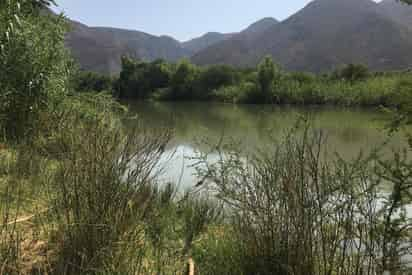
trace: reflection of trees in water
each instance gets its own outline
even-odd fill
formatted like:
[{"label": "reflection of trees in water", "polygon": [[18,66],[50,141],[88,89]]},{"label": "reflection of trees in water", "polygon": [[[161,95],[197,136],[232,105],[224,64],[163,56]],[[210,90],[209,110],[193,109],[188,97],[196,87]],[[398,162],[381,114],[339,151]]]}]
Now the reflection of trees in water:
[{"label": "reflection of trees in water", "polygon": [[[200,150],[206,149],[198,142],[206,138],[212,142],[217,141],[223,136],[232,139],[240,141],[245,148],[262,147],[273,143],[273,138],[277,139],[284,135],[284,131],[294,126],[299,116],[308,115],[313,121],[315,127],[324,131],[328,137],[329,148],[345,155],[356,155],[360,149],[371,149],[384,141],[384,134],[380,130],[384,123],[379,120],[379,114],[374,112],[350,109],[322,108],[303,108],[281,107],[266,105],[236,105],[206,102],[208,103],[183,102],[175,103],[151,102],[141,102],[130,105],[130,110],[138,115],[142,123],[148,127],[174,127],[175,137],[171,145],[171,147],[184,144],[193,146]],[[130,122],[125,126],[132,127],[134,122]],[[394,144],[401,140],[394,138]]]}]

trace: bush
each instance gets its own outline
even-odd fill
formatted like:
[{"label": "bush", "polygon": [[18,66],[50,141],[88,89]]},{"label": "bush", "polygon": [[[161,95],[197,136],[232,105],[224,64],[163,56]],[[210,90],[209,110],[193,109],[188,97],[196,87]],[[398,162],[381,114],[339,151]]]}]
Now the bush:
[{"label": "bush", "polygon": [[335,79],[344,79],[344,80],[353,82],[358,81],[364,80],[369,76],[369,72],[367,66],[360,64],[351,64],[344,66],[333,73],[332,76]]},{"label": "bush", "polygon": [[[300,274],[304,275],[341,274],[380,274],[384,271],[397,272],[408,272],[408,267],[402,259],[411,249],[409,220],[405,215],[406,207],[411,198],[407,191],[410,186],[406,179],[407,175],[401,176],[396,180],[397,173],[410,165],[406,158],[395,155],[396,162],[379,162],[376,166],[376,154],[366,158],[361,157],[351,162],[346,162],[339,158],[329,161],[324,146],[324,137],[321,132],[313,132],[305,126],[288,134],[272,149],[259,150],[258,153],[244,157],[238,147],[224,146],[216,153],[221,156],[219,161],[214,164],[202,162],[207,168],[201,171],[200,176],[209,179],[212,189],[220,200],[224,202],[231,217],[231,247],[234,243],[233,251],[227,255],[239,262],[232,264],[241,270],[221,274]],[[393,183],[393,190],[389,195],[381,197],[381,185],[388,181]],[[217,248],[212,246],[212,253],[219,253],[227,247],[228,243],[220,242]],[[207,155],[200,158],[206,160]]]},{"label": "bush", "polygon": [[50,112],[59,104],[67,92],[67,85],[69,77],[69,60],[67,52],[64,46],[64,38],[66,27],[62,17],[49,15],[37,16],[37,10],[31,6],[32,1],[22,1],[19,5],[19,1],[3,1],[0,5],[0,72],[0,125],[6,135],[12,140],[33,136],[43,112]]},{"label": "bush", "polygon": [[238,85],[226,86],[214,91],[213,97],[219,101],[230,103],[256,103],[261,102],[262,98],[260,91],[255,83],[249,82],[242,82]]},{"label": "bush", "polygon": [[73,83],[74,87],[73,89],[78,92],[102,92],[104,91],[113,93],[112,92],[114,84],[114,80],[112,77],[93,72],[87,72],[79,71],[73,78]]},{"label": "bush", "polygon": [[[154,183],[156,165],[170,137],[168,132],[156,133],[135,132],[123,133],[117,120],[113,120],[113,112],[108,111],[99,111],[99,115],[86,118],[80,113],[73,113],[75,117],[64,131],[64,135],[56,139],[53,145],[66,150],[59,150],[62,154],[56,168],[55,175],[48,184],[51,188],[53,212],[56,216],[57,228],[52,241],[59,252],[56,267],[60,274],[87,273],[103,270],[104,264],[119,265],[124,264],[115,256],[124,249],[128,250],[129,242],[135,243],[136,254],[141,247],[137,246],[144,236],[143,217],[147,204],[150,199],[149,187]],[[119,262],[110,260],[116,258]]]}]

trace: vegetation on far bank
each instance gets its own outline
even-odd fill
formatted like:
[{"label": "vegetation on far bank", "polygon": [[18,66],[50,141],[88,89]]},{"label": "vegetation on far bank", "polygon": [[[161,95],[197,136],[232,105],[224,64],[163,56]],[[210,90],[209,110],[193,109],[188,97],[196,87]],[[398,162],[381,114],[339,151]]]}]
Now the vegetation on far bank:
[{"label": "vegetation on far bank", "polygon": [[[239,83],[257,91],[252,98],[258,102],[271,102],[276,96],[277,86],[285,76],[269,59],[264,60],[257,71],[238,71],[225,67],[200,69],[184,62],[176,66],[169,78],[151,78],[139,74],[147,69],[163,71],[152,75],[158,77],[175,65],[137,63],[124,59],[127,68],[116,82],[88,74],[83,81],[78,75],[64,44],[65,18],[42,15],[42,7],[53,2],[45,0],[8,0],[0,2],[0,166],[0,274],[187,274],[187,260],[194,259],[197,274],[365,275],[386,274],[408,274],[412,272],[405,257],[412,253],[411,219],[406,210],[411,201],[411,184],[412,166],[408,157],[409,147],[403,152],[395,152],[392,160],[383,160],[378,152],[347,162],[338,157],[324,158],[324,136],[302,120],[269,149],[256,151],[245,158],[239,147],[222,143],[212,147],[220,157],[217,163],[208,163],[208,155],[198,155],[198,187],[183,194],[176,191],[176,183],[161,184],[158,177],[159,162],[173,133],[170,129],[147,130],[139,125],[134,129],[125,129],[122,119],[128,111],[107,94],[81,94],[78,90],[104,90],[113,88],[119,97],[128,97],[139,91],[138,98],[152,97],[160,99],[195,99],[196,91],[210,91],[211,96],[228,96],[232,102],[236,96],[225,89]],[[411,122],[410,86],[407,81],[395,80],[402,103],[395,112],[394,131]],[[243,77],[240,81],[220,79],[222,69]],[[374,78],[369,76],[363,80],[346,80],[354,86]],[[379,187],[384,183],[390,186],[387,194]],[[397,79],[398,75],[383,75],[382,79]],[[140,72],[139,66],[148,67]]]},{"label": "vegetation on far bank", "polygon": [[205,67],[199,67],[184,60],[176,64],[172,64],[161,60],[150,62],[144,62],[123,57],[122,62],[122,71],[118,77],[111,77],[89,72],[82,72],[74,78],[74,86],[81,91],[110,91],[117,97],[123,99],[147,99],[171,101],[214,101],[230,103],[251,103],[313,105],[372,106],[398,107],[402,102],[403,93],[412,84],[412,73],[407,71],[403,72],[370,72],[366,66],[351,64],[337,69],[330,73],[320,75],[304,72],[286,72],[274,63],[270,57],[265,58],[257,68],[244,69],[223,65],[217,65]]}]

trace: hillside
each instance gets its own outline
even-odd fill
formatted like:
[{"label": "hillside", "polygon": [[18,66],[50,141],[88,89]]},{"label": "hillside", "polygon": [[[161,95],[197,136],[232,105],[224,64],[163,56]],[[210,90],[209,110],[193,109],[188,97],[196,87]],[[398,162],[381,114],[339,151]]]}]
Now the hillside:
[{"label": "hillside", "polygon": [[128,55],[137,58],[150,61],[161,58],[170,61],[175,61],[189,56],[189,51],[183,48],[178,41],[166,36],[154,36],[143,32],[126,30],[112,28],[90,27],[76,22],[70,21],[72,28],[67,37],[67,45],[71,50],[75,59],[78,61],[82,69],[112,74],[120,72],[121,67],[120,60],[122,55]]},{"label": "hillside", "polygon": [[215,32],[209,32],[202,36],[197,38],[192,39],[188,41],[182,43],[182,46],[193,54],[205,49],[224,40],[228,39],[234,36],[236,34],[230,33],[227,34]]},{"label": "hillside", "polygon": [[113,74],[118,73],[121,69],[120,59],[123,54],[149,61],[161,58],[173,62],[190,56],[193,62],[200,65],[219,64],[229,64],[237,66],[254,66],[266,55],[270,55],[286,69],[312,71],[317,72],[330,70],[340,65],[350,63],[363,63],[375,70],[388,70],[409,68],[412,64],[412,9],[394,0],[385,0],[378,4],[370,0],[315,0],[294,15],[280,23],[272,18],[264,18],[237,33],[226,33],[211,32],[197,38],[182,43],[168,36],[155,36],[143,32],[110,28],[90,27],[70,20],[72,29],[67,38],[67,44],[83,69]]},{"label": "hillside", "polygon": [[387,16],[393,20],[407,27],[412,29],[412,7],[406,5],[399,2],[395,0],[384,0],[378,4],[378,11],[382,14]]},{"label": "hillside", "polygon": [[323,71],[332,69],[339,65],[349,63],[363,63],[376,70],[391,69],[398,69],[409,67],[412,63],[412,32],[399,23],[376,11],[378,4],[369,0],[315,0],[300,11],[286,20],[269,28],[263,33],[246,42],[241,38],[237,37],[224,41],[205,50],[195,55],[192,59],[195,63],[203,65],[207,64],[222,63],[243,66],[256,65],[264,55],[270,55],[285,68],[292,70]]},{"label": "hillside", "polygon": [[253,58],[255,55],[255,44],[258,38],[264,33],[279,23],[276,19],[270,18],[265,18],[255,23],[254,23],[244,30],[230,38],[215,44],[193,55],[192,60],[193,62],[201,65],[218,64],[228,64],[241,66],[245,66],[253,63]]}]

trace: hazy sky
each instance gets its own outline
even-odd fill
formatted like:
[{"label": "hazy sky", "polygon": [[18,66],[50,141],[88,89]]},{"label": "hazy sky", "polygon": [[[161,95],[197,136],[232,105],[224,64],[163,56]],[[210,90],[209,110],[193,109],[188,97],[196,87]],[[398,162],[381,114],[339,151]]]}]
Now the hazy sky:
[{"label": "hazy sky", "polygon": [[273,17],[279,20],[284,19],[305,6],[311,0],[191,0],[57,0],[58,10],[63,11],[69,17],[91,26],[108,26],[138,30],[157,35],[170,35],[182,41],[195,37],[210,31],[227,32],[233,32],[242,30],[252,23],[264,17]]}]

